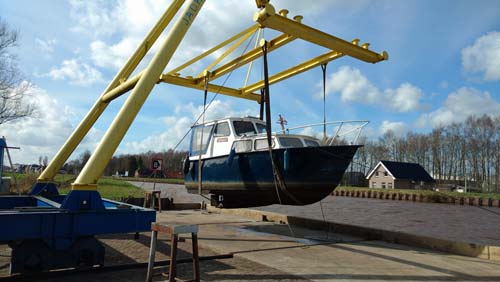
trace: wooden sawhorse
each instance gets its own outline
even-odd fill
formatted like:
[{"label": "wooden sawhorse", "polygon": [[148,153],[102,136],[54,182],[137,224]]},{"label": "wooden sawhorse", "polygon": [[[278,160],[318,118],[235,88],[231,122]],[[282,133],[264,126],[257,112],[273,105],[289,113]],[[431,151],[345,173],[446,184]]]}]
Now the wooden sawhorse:
[{"label": "wooden sawhorse", "polygon": [[162,208],[161,195],[161,191],[144,191],[145,194],[143,207],[147,208],[149,203],[149,208],[153,208],[154,210],[155,204],[155,199],[157,199],[158,209],[158,210],[161,214]]},{"label": "wooden sawhorse", "polygon": [[198,225],[184,225],[168,224],[152,223],[151,228],[152,232],[147,276],[146,282],[150,282],[152,281],[155,258],[156,247],[158,232],[170,235],[171,239],[171,244],[169,272],[169,282],[173,282],[180,279],[176,279],[177,273],[176,264],[177,258],[177,244],[179,240],[179,234],[191,233],[192,239],[192,248],[193,270],[193,279],[183,282],[200,282],[199,260],[198,247]]}]

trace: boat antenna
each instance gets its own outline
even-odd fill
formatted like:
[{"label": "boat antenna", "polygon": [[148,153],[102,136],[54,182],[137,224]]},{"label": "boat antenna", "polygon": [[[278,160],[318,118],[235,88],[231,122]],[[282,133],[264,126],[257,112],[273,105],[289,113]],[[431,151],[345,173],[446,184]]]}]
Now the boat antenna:
[{"label": "boat antenna", "polygon": [[323,143],[325,142],[327,137],[326,136],[326,74],[327,64],[329,63],[325,63],[321,64],[321,65],[323,81]]},{"label": "boat antenna", "polygon": [[285,125],[287,125],[287,120],[283,118],[284,117],[280,114],[278,114],[278,119],[277,124],[278,122],[281,126],[281,128],[284,135],[286,130],[285,128]]}]

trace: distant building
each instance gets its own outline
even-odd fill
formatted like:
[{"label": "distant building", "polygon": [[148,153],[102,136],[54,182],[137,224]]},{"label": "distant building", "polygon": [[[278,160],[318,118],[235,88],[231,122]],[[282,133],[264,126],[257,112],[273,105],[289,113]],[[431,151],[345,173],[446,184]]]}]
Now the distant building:
[{"label": "distant building", "polygon": [[435,183],[434,179],[433,179],[421,165],[415,163],[411,163],[387,161],[380,161],[370,172],[366,178],[368,181],[370,188],[393,189],[432,189]]}]

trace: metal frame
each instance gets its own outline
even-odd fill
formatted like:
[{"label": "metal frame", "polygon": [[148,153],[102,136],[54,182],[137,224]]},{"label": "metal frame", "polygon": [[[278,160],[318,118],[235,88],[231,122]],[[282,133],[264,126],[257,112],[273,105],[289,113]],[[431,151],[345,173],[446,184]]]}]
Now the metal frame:
[{"label": "metal frame", "polygon": [[[268,42],[268,52],[274,51],[298,38],[329,49],[327,53],[270,76],[269,83],[273,84],[291,77],[330,61],[346,56],[350,56],[371,63],[376,63],[388,59],[387,52],[376,53],[368,49],[369,44],[365,43],[360,46],[358,38],[349,42],[303,24],[301,16],[296,16],[292,19],[287,18],[288,10],[283,10],[277,13],[269,1],[256,1],[256,6],[261,9],[253,16],[256,24],[231,37],[214,47],[166,73],[162,73],[192,22],[203,5],[204,0],[191,0],[171,30],[165,41],[146,69],[129,78],[146,53],[180,8],[185,1],[175,0],[170,6],[133,55],[107,88],[87,115],[39,178],[38,183],[50,183],[57,172],[110,102],[128,91],[132,91],[95,151],[72,186],[72,190],[96,190],[96,183],[142,105],[156,83],[161,82],[197,89],[204,89],[205,75],[210,82],[263,56],[261,47],[255,48],[220,66],[218,64],[260,28],[269,28],[283,33]],[[208,91],[255,101],[261,104],[261,94],[254,93],[263,87],[265,81],[260,81],[237,89],[209,83]],[[222,55],[209,64],[201,73],[193,77],[188,75],[181,76],[180,72],[211,54],[226,47]]]}]

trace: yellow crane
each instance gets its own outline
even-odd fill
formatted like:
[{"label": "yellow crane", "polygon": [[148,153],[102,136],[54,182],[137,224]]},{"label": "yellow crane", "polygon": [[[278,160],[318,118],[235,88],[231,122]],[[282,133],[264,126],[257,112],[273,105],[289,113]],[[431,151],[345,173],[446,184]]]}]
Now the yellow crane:
[{"label": "yellow crane", "polygon": [[[110,102],[127,92],[131,92],[97,147],[71,187],[72,191],[97,191],[97,181],[153,88],[157,83],[168,83],[200,90],[204,89],[221,94],[255,101],[262,104],[261,95],[255,92],[264,87],[264,80],[238,88],[234,88],[209,83],[214,80],[261,57],[263,53],[262,48],[255,48],[219,66],[219,63],[259,29],[269,28],[279,32],[278,36],[262,44],[267,44],[267,52],[272,52],[295,40],[300,39],[327,48],[328,52],[277,73],[269,76],[269,84],[273,84],[344,56],[349,56],[370,63],[375,63],[389,59],[386,51],[378,53],[369,49],[369,43],[360,44],[360,39],[347,41],[306,25],[302,23],[302,16],[296,16],[290,19],[287,10],[276,11],[273,5],[264,0],[255,0],[258,10],[253,16],[254,24],[214,47],[166,73],[163,73],[173,55],[204,4],[204,0],[173,0],[167,9],[126,63],[109,84],[98,99],[37,180],[32,192],[34,195],[49,187],[54,187],[53,178],[104,111]],[[170,30],[154,56],[145,69],[130,77],[151,47],[184,5],[185,7]],[[204,69],[203,73],[193,76],[183,76],[179,73],[189,66],[226,47],[228,49]]]}]

